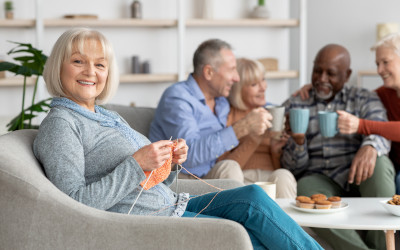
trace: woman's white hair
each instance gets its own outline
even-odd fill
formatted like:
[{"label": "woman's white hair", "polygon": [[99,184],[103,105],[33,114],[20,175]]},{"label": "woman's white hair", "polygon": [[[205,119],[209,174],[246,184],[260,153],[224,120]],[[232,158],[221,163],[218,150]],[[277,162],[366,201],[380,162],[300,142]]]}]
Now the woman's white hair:
[{"label": "woman's white hair", "polygon": [[229,101],[232,106],[241,110],[247,110],[248,108],[243,100],[242,93],[242,89],[244,85],[255,83],[259,81],[264,78],[265,69],[262,63],[258,61],[245,58],[238,58],[237,61],[237,70],[240,77],[240,81],[233,84],[232,88],[228,97]]},{"label": "woman's white hair", "polygon": [[115,93],[119,84],[119,75],[116,63],[113,49],[110,42],[100,32],[86,28],[79,27],[81,28],[72,28],[66,31],[59,37],[54,46],[51,53],[46,62],[43,73],[44,78],[48,92],[54,97],[58,97],[65,96],[60,76],[63,62],[70,59],[74,49],[77,48],[81,54],[84,54],[84,44],[89,40],[94,40],[100,42],[104,56],[107,61],[109,66],[108,75],[104,89],[96,99],[96,104],[101,104],[107,102]]},{"label": "woman's white hair", "polygon": [[385,36],[374,45],[371,49],[372,51],[376,51],[377,49],[381,47],[388,48],[392,49],[399,57],[400,55],[400,33],[394,33]]}]

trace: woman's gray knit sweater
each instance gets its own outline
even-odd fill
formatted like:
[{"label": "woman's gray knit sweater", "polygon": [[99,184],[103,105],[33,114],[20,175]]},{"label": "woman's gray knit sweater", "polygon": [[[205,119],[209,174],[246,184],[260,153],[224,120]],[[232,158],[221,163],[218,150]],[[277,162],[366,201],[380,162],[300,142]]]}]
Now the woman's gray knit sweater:
[{"label": "woman's gray knit sweater", "polygon": [[[142,188],[138,185],[145,179],[144,172],[132,156],[135,150],[129,141],[116,129],[102,126],[96,121],[91,120],[66,107],[53,107],[40,126],[39,132],[34,142],[33,149],[35,155],[44,168],[47,176],[59,189],[78,201],[95,208],[122,213],[127,213]],[[177,173],[172,171],[170,176],[163,182],[148,190],[144,189],[131,213],[145,215],[152,214],[166,216],[181,216],[186,208],[188,194],[176,194],[169,187]],[[179,206],[174,206],[178,201],[182,201]]]}]

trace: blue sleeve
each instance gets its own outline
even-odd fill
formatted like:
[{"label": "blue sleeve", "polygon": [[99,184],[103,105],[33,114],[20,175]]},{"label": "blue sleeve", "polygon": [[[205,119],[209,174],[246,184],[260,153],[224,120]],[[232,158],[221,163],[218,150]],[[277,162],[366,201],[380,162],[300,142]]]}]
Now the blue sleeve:
[{"label": "blue sleeve", "polygon": [[[192,173],[200,176],[209,171],[217,158],[225,152],[233,148],[238,145],[238,141],[232,127],[228,127],[216,130],[208,134],[203,131],[207,125],[203,124],[200,126],[198,121],[199,111],[187,98],[167,93],[162,98],[158,106],[150,131],[150,140],[155,141],[163,139],[169,139],[172,135],[172,139],[181,138],[185,139],[189,148],[187,161],[185,162],[184,167],[190,169]],[[209,169],[195,169],[200,167]]]}]

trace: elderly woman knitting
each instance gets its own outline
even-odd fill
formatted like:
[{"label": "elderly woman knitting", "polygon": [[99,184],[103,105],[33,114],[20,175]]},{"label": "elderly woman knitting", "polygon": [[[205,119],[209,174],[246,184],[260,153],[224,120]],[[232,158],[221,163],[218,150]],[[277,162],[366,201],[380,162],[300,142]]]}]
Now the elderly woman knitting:
[{"label": "elderly woman knitting", "polygon": [[179,217],[193,217],[199,213],[199,217],[223,218],[236,221],[244,226],[249,234],[255,249],[322,249],[319,245],[309,236],[290,218],[258,187],[253,185],[201,196],[189,199],[189,194],[185,193],[176,194],[168,187],[178,172],[170,170],[174,164],[181,164],[186,160],[188,148],[183,138],[173,142],[166,140],[152,143],[144,136],[132,129],[128,125],[117,113],[104,109],[97,105],[108,100],[118,86],[118,75],[112,47],[105,37],[99,32],[84,28],[75,28],[65,31],[57,41],[45,66],[44,77],[49,93],[54,96],[51,110],[40,126],[38,135],[34,142],[34,153],[43,166],[47,177],[61,190],[74,199],[87,205],[102,210],[139,215],[172,216]]}]

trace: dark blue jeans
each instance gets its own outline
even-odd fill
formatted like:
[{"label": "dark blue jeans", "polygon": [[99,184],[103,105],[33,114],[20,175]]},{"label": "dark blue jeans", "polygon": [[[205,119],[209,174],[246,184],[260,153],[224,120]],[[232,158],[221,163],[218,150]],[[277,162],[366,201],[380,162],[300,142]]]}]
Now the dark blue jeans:
[{"label": "dark blue jeans", "polygon": [[[254,249],[322,249],[316,241],[312,238],[294,221],[259,187],[255,185],[251,185],[238,188],[222,191],[198,217],[222,218],[232,220],[237,222],[244,226],[248,233],[252,242]],[[209,204],[215,193],[212,193],[194,198],[189,201],[188,205],[183,217],[193,217]]]}]

